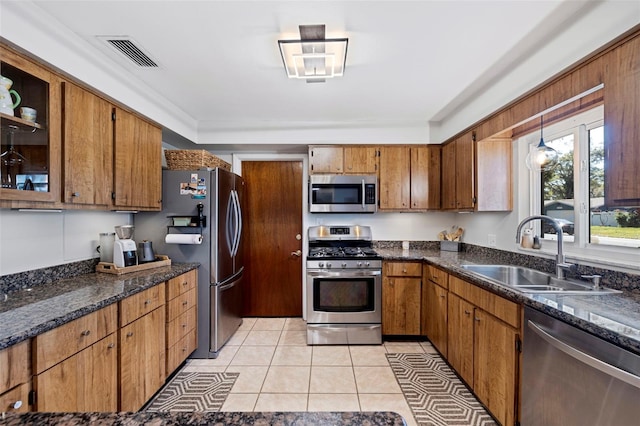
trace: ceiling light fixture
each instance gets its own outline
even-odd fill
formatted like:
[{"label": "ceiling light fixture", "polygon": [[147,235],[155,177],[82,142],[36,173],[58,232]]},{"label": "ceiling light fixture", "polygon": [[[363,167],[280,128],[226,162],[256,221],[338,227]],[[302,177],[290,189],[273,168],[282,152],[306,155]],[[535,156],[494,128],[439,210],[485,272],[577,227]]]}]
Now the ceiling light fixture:
[{"label": "ceiling light fixture", "polygon": [[536,171],[545,171],[554,168],[558,162],[558,154],[556,150],[546,145],[543,138],[543,118],[541,115],[540,120],[540,132],[541,134],[540,141],[537,147],[529,152],[526,158],[526,164],[529,169]]},{"label": "ceiling light fixture", "polygon": [[301,40],[277,40],[286,72],[289,78],[305,79],[309,82],[323,82],[328,78],[342,76],[345,70],[348,38],[325,39],[325,25],[299,25]]}]

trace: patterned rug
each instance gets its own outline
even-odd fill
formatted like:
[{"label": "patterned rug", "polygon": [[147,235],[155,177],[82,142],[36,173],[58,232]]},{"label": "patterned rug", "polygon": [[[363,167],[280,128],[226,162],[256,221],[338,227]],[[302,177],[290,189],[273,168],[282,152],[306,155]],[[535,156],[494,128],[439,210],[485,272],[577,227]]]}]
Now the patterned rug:
[{"label": "patterned rug", "polygon": [[160,411],[183,412],[204,411],[219,412],[240,373],[193,372],[179,372],[147,405],[145,411]]},{"label": "patterned rug", "polygon": [[497,424],[439,355],[426,353],[407,353],[405,354],[387,354],[388,360],[404,395],[406,400],[410,407],[418,424],[422,425],[445,426],[478,426],[493,425]]}]

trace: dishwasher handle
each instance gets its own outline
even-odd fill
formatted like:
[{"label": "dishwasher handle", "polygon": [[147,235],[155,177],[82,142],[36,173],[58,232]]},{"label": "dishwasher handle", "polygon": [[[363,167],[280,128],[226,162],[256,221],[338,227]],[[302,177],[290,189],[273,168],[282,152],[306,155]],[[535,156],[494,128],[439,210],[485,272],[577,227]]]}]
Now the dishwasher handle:
[{"label": "dishwasher handle", "polygon": [[618,379],[640,390],[640,377],[619,368],[608,363],[602,361],[571,346],[550,334],[544,327],[528,319],[528,325],[533,332],[557,349],[589,366],[598,370],[608,375]]}]

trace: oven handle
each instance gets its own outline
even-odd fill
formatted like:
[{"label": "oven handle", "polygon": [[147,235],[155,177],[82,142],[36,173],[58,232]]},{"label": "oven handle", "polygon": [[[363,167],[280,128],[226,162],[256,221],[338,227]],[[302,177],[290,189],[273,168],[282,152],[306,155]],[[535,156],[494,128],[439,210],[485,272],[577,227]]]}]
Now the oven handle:
[{"label": "oven handle", "polygon": [[[381,275],[381,270],[347,270],[341,269],[334,272],[325,270],[321,271],[307,271],[307,275],[311,277],[338,277],[342,278],[353,277],[373,277]],[[348,271],[346,275],[344,271]]]}]

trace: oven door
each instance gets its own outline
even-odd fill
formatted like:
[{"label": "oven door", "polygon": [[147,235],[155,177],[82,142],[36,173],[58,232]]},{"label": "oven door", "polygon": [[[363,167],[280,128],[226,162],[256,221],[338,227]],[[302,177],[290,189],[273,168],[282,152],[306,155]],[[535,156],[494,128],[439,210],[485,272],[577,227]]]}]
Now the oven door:
[{"label": "oven door", "polygon": [[342,270],[338,271],[318,270],[307,270],[307,323],[312,324],[381,324],[381,270]]}]

